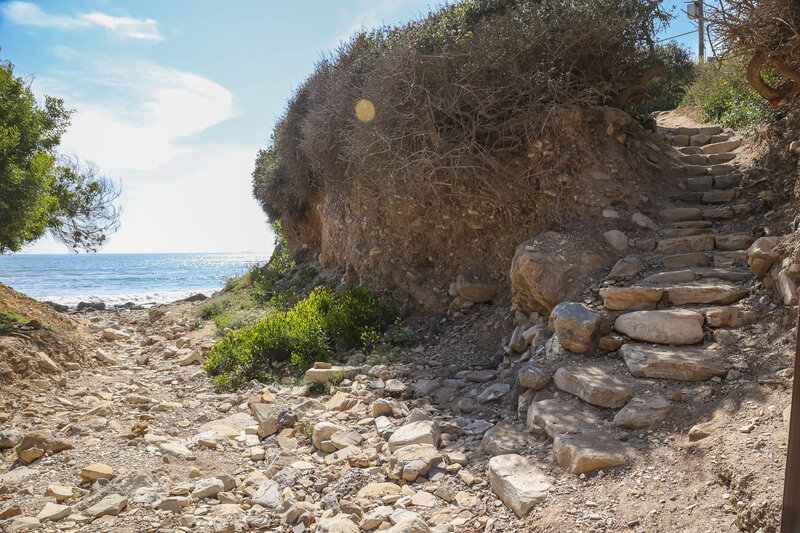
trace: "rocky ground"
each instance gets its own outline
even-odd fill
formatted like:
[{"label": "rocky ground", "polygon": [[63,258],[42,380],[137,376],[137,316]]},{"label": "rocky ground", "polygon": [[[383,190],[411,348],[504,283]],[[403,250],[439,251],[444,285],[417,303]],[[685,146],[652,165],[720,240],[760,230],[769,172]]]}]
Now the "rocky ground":
[{"label": "rocky ground", "polygon": [[[0,408],[0,527],[5,531],[160,531],[403,532],[598,531],[665,532],[776,531],[782,491],[793,362],[796,313],[780,287],[782,270],[774,271],[778,293],[759,260],[776,263],[772,240],[753,248],[765,215],[763,210],[726,207],[751,202],[761,189],[715,188],[715,183],[741,183],[734,178],[715,180],[710,169],[727,155],[697,163],[712,135],[676,152],[675,191],[666,191],[645,218],[608,213],[620,233],[604,232],[618,266],[580,301],[555,308],[550,318],[505,299],[489,303],[491,290],[464,279],[452,286],[453,306],[448,314],[409,320],[415,339],[391,362],[358,354],[332,368],[318,363],[301,381],[267,385],[252,383],[236,394],[216,394],[199,364],[215,340],[211,323],[198,329],[192,302],[145,310],[91,311],[77,318],[84,359],[50,358],[30,349],[13,367],[36,370],[3,385]],[[669,142],[688,145],[699,132],[666,131]],[[311,395],[311,383],[334,381],[329,394]],[[664,265],[664,256],[684,261],[680,266]]]}]

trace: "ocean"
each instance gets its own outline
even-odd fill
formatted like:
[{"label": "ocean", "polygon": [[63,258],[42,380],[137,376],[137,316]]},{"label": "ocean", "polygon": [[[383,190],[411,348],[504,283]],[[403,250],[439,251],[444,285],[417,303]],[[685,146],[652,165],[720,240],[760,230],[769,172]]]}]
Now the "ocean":
[{"label": "ocean", "polygon": [[132,302],[138,304],[164,303],[171,302],[199,293],[209,295],[222,288],[229,277],[241,274],[254,264],[264,264],[271,256],[265,252],[261,253],[165,254],[25,254],[0,255],[0,281],[16,290],[36,299],[74,306],[79,302],[103,302],[110,306]]}]

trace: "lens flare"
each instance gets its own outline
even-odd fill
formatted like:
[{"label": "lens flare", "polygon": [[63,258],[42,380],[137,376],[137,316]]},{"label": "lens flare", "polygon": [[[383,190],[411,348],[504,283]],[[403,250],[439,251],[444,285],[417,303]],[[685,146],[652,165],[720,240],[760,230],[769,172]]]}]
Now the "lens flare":
[{"label": "lens flare", "polygon": [[355,110],[356,115],[359,120],[363,122],[369,122],[374,119],[375,113],[375,108],[371,101],[365,99],[361,99],[356,103]]}]

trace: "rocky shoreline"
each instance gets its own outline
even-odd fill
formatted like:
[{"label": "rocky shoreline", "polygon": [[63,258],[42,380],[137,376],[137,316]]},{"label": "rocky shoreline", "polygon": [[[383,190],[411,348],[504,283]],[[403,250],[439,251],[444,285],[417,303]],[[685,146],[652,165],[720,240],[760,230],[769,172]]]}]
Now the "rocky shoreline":
[{"label": "rocky shoreline", "polygon": [[[143,310],[162,305],[157,302],[144,302],[139,304],[132,302],[128,302],[121,304],[108,305],[102,301],[82,301],[74,306],[70,306],[50,301],[42,301],[59,312],[69,314],[77,314],[95,311],[119,311],[126,310],[130,311],[137,310]],[[202,302],[210,297],[202,293],[197,293],[186,298],[170,302],[169,304]]]}]

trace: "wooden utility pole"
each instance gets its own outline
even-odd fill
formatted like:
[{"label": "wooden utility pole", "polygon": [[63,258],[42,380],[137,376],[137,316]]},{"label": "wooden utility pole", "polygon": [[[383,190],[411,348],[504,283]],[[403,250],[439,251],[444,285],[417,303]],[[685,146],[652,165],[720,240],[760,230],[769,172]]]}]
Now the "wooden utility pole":
[{"label": "wooden utility pole", "polygon": [[793,384],[788,444],[781,523],[781,533],[797,533],[800,529],[800,314],[798,315],[795,362],[795,371]]},{"label": "wooden utility pole", "polygon": [[704,21],[703,0],[698,0],[694,3],[698,6],[697,7],[698,35],[699,37],[698,50],[698,63],[700,64],[704,63],[705,57],[705,50],[704,27]]}]

